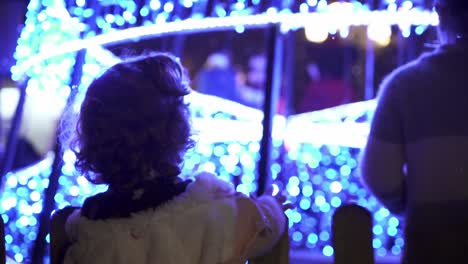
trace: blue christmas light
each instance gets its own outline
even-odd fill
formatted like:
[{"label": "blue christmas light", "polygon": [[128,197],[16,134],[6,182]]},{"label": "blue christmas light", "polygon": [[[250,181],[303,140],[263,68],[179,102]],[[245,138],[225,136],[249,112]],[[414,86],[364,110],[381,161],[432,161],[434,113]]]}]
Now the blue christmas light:
[{"label": "blue christmas light", "polygon": [[38,228],[38,217],[42,210],[43,198],[44,191],[48,186],[48,181],[43,181],[49,176],[51,163],[53,157],[48,157],[43,161],[31,167],[13,173],[9,173],[5,176],[4,183],[4,187],[0,204],[0,212],[5,223],[5,247],[8,255],[18,262],[26,261],[30,257],[29,252],[29,248],[36,239]]}]

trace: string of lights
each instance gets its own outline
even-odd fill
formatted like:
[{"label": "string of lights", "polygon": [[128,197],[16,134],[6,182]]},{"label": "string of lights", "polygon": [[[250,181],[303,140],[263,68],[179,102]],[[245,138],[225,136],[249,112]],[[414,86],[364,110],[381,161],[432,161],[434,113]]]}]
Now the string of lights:
[{"label": "string of lights", "polygon": [[[368,37],[377,43],[383,45],[387,45],[392,34],[391,26],[398,26],[405,37],[409,37],[412,26],[416,26],[415,33],[420,35],[429,26],[435,26],[439,24],[437,13],[412,7],[412,5],[404,4],[399,9],[394,5],[389,5],[388,10],[371,11],[361,4],[342,2],[335,2],[322,8],[318,5],[317,12],[309,13],[293,13],[288,9],[279,11],[274,8],[270,8],[263,14],[252,14],[203,18],[199,17],[188,18],[184,20],[166,21],[156,21],[143,25],[114,30],[101,30],[106,33],[98,34],[94,32],[86,39],[73,38],[69,41],[44,45],[40,52],[36,54],[31,53],[31,48],[18,49],[16,53],[18,64],[12,68],[13,79],[18,79],[30,68],[46,60],[81,50],[99,46],[122,43],[131,40],[138,40],[172,34],[200,33],[234,29],[240,33],[246,29],[263,27],[273,24],[280,24],[283,32],[300,28],[305,28],[306,37],[312,42],[324,42],[330,34],[339,33],[341,37],[347,38],[351,26],[368,26]],[[69,21],[69,25],[76,24],[76,28],[83,30],[86,26],[70,16],[65,9],[60,12],[62,17]],[[105,17],[106,25],[111,25],[116,22],[114,15],[107,14]],[[42,24],[42,30],[58,30],[50,27],[52,24],[47,21]],[[39,22],[44,17],[39,13]],[[125,16],[130,20],[134,16]],[[105,27],[98,23],[99,28]],[[27,29],[27,33],[34,29]],[[85,18],[89,15],[82,14]]]}]

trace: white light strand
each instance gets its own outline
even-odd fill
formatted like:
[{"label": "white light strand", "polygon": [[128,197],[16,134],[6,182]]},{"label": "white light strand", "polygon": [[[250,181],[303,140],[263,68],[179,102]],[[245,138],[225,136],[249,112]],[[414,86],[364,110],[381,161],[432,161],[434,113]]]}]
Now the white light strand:
[{"label": "white light strand", "polygon": [[253,108],[246,106],[242,104],[219,97],[196,92],[197,91],[192,91],[189,95],[185,96],[185,102],[189,104],[192,109],[203,109],[203,111],[209,114],[213,114],[221,111],[225,114],[235,116],[237,120],[248,121],[261,122],[263,119],[263,111]]},{"label": "white light strand", "polygon": [[241,26],[245,28],[255,28],[262,27],[273,24],[281,24],[283,33],[288,30],[306,27],[312,22],[320,21],[320,23],[312,23],[318,27],[327,27],[327,31],[331,24],[338,28],[344,28],[352,26],[365,26],[377,21],[383,21],[388,25],[398,25],[403,28],[409,25],[438,25],[438,14],[425,10],[412,9],[401,11],[374,11],[360,10],[352,12],[346,12],[348,17],[335,20],[343,14],[341,10],[337,13],[332,11],[326,11],[319,13],[274,13],[254,15],[222,17],[196,18],[192,18],[181,21],[177,21],[158,24],[154,24],[109,32],[82,40],[76,40],[61,44],[57,47],[49,47],[43,51],[22,62],[17,68],[20,73],[24,73],[31,67],[47,59],[88,48],[104,45],[115,44],[130,40],[134,40],[177,33],[207,32],[231,29]]}]

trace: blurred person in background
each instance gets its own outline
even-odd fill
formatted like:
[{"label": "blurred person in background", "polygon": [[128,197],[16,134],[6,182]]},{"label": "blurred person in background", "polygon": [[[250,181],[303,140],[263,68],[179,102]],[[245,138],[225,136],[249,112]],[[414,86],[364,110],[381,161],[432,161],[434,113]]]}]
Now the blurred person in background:
[{"label": "blurred person in background", "polygon": [[352,102],[354,99],[354,92],[353,87],[349,85],[343,80],[320,68],[319,64],[315,62],[311,62],[305,66],[309,82],[305,89],[303,97],[299,104],[298,111],[301,112],[308,112],[320,110]]},{"label": "blurred person in background", "polygon": [[205,94],[217,96],[226,99],[235,101],[237,100],[236,87],[236,74],[231,64],[231,57],[225,52],[217,52],[208,56],[203,67],[196,78],[196,89],[200,92]]},{"label": "blurred person in background", "polygon": [[264,56],[260,54],[257,54],[252,56],[249,60],[248,65],[248,69],[246,75],[246,80],[245,84],[238,87],[239,102],[250,107],[261,109],[263,105],[264,100],[264,96],[266,67],[266,60]]},{"label": "blurred person in background", "polygon": [[[260,53],[252,55],[249,59],[248,64],[248,69],[246,75],[245,84],[237,87],[239,102],[243,104],[253,108],[262,109],[264,104],[265,98],[266,80],[267,60],[264,54]],[[277,112],[281,114],[285,112],[285,103],[281,93],[281,91],[278,100],[278,105]]]},{"label": "blurred person in background", "polygon": [[466,119],[468,112],[468,0],[437,0],[435,6],[440,19],[439,32],[440,46],[432,52],[424,54],[414,61],[397,69],[384,80],[380,88],[377,107],[375,111],[367,144],[363,154],[361,166],[363,180],[367,187],[391,212],[402,215],[405,219],[405,246],[403,263],[468,263],[468,123]]}]

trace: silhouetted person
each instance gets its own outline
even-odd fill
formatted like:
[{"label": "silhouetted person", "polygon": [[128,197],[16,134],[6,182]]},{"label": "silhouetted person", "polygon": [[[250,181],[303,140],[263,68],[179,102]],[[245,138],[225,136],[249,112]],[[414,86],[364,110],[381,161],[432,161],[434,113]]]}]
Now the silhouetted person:
[{"label": "silhouetted person", "polygon": [[392,212],[403,215],[406,219],[404,263],[468,263],[468,78],[468,0],[438,0],[435,5],[440,18],[439,35],[441,45],[435,51],[423,55],[418,59],[396,70],[385,79],[380,89],[377,108],[373,118],[369,137],[362,161],[362,177],[370,191]]}]

